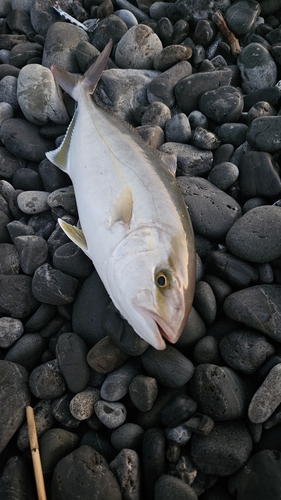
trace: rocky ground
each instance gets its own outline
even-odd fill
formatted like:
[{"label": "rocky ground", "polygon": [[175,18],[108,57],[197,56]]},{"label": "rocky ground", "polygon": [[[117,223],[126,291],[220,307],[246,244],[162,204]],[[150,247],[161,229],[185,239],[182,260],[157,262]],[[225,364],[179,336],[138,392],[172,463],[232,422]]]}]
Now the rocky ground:
[{"label": "rocky ground", "polygon": [[[281,181],[280,177],[281,125],[280,105],[281,89],[281,0],[232,0],[156,2],[152,0],[103,0],[62,0],[58,6],[88,29],[69,23],[55,10],[53,0],[2,0],[0,4],[0,393],[0,499],[37,499],[24,410],[30,403],[34,408],[48,500],[145,500],[245,500],[281,499]],[[98,100],[133,126],[151,146],[177,157],[177,179],[192,219],[198,257],[194,306],[179,342],[159,352],[140,339],[113,306],[90,260],[67,237],[58,226],[57,217],[75,225],[79,219],[71,179],[47,160],[44,154],[60,144],[74,111],[74,101],[57,87],[49,68],[53,63],[74,73],[84,73],[111,37],[114,43],[111,58],[95,92]]]}]

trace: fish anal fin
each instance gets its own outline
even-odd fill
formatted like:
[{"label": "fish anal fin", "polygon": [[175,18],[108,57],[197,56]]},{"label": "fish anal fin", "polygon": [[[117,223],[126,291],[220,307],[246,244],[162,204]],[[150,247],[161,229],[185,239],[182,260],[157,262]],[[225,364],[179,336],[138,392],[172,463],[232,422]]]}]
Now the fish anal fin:
[{"label": "fish anal fin", "polygon": [[55,150],[46,153],[46,157],[54,164],[63,171],[67,171],[68,152],[69,152],[72,134],[75,127],[77,116],[77,111],[76,111],[71,121],[64,138],[60,146]]},{"label": "fish anal fin", "polygon": [[80,248],[87,254],[88,247],[87,244],[83,231],[61,219],[58,219],[58,222],[61,228],[71,241],[77,245]]},{"label": "fish anal fin", "polygon": [[177,159],[176,155],[168,153],[167,153],[157,150],[157,152],[159,155],[162,161],[173,175],[175,176],[176,175],[177,165]]},{"label": "fish anal fin", "polygon": [[105,224],[108,229],[112,227],[114,224],[119,223],[123,224],[127,228],[129,229],[132,216],[133,208],[133,199],[131,190],[129,188],[125,188],[124,190],[117,199],[114,204],[112,211],[110,215],[106,220]]}]

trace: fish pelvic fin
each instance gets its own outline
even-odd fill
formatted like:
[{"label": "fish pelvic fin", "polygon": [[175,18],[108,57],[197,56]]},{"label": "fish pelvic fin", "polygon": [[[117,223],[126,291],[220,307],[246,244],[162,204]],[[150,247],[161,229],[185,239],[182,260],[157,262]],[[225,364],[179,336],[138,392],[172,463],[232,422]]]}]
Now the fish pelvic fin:
[{"label": "fish pelvic fin", "polygon": [[77,245],[80,248],[88,255],[88,248],[86,240],[83,231],[76,227],[59,218],[58,222],[61,228],[71,241]]},{"label": "fish pelvic fin", "polygon": [[74,130],[77,118],[77,109],[68,127],[67,131],[63,140],[60,146],[56,149],[52,151],[46,153],[46,157],[55,165],[63,171],[67,171],[68,154],[70,147],[71,140],[73,131]]}]

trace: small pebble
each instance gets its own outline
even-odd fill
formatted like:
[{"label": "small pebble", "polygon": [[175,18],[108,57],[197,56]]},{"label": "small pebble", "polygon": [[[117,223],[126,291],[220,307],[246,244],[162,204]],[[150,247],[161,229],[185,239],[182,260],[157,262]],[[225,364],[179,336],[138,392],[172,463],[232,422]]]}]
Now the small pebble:
[{"label": "small pebble", "polygon": [[46,262],[48,254],[48,247],[47,243],[43,237],[32,235],[23,235],[15,237],[14,243],[19,253],[19,260],[21,268],[25,274],[30,275],[34,273],[39,266]]},{"label": "small pebble", "polygon": [[276,85],[277,79],[277,69],[276,64],[266,47],[258,43],[251,43],[244,48],[244,49],[237,59],[237,64],[241,73],[243,91],[247,94],[256,90]]},{"label": "small pebble", "polygon": [[111,442],[114,447],[119,451],[125,448],[132,449],[139,449],[141,444],[144,431],[139,425],[132,423],[124,423],[118,428],[113,430],[111,434]]},{"label": "small pebble", "polygon": [[99,398],[99,390],[91,387],[87,387],[82,391],[73,396],[69,404],[69,409],[71,413],[74,418],[80,421],[85,420],[91,417],[94,413],[95,409],[94,410],[95,404]]},{"label": "small pebble", "polygon": [[29,379],[29,384],[32,394],[36,397],[40,399],[44,399],[51,400],[62,395],[65,391],[65,382],[61,373],[59,369],[58,364],[56,360],[52,360],[52,361],[42,364],[35,368],[31,373]]},{"label": "small pebble", "polygon": [[172,498],[177,498],[177,500],[198,500],[198,496],[192,487],[187,484],[180,479],[167,474],[163,474],[158,480],[155,485],[155,500],[169,500]]},{"label": "small pebble", "polygon": [[59,338],[56,347],[56,356],[60,370],[64,378],[69,390],[75,394],[84,390],[88,383],[90,378],[90,368],[86,361],[86,357],[88,352],[88,349],[84,341],[75,333],[63,333]]},{"label": "small pebble", "polygon": [[87,357],[87,361],[90,366],[99,373],[106,374],[115,370],[121,366],[128,358],[128,355],[121,350],[108,336],[107,336],[96,343],[94,347],[89,350]]},{"label": "small pebble", "polygon": [[146,370],[151,376],[155,377],[157,381],[168,387],[180,387],[189,381],[192,376],[194,371],[194,367],[191,361],[175,348],[167,345],[165,351],[158,351],[150,346],[141,356],[142,362]]},{"label": "small pebble", "polygon": [[239,177],[239,171],[238,167],[234,164],[226,161],[226,162],[217,163],[210,172],[208,176],[208,181],[223,191],[227,191],[231,185],[233,185]]},{"label": "small pebble", "polygon": [[269,373],[266,378],[261,385],[254,395],[250,403],[248,411],[248,415],[250,420],[255,423],[262,423],[266,421],[272,414],[281,402],[280,379],[281,367],[281,363],[275,365]]},{"label": "small pebble", "polygon": [[127,393],[129,389],[131,383],[138,371],[129,363],[125,363],[119,368],[108,374],[106,378],[101,387],[100,392],[101,398],[107,401],[118,401],[122,399]]},{"label": "small pebble", "polygon": [[50,265],[46,263],[37,268],[32,279],[32,292],[37,299],[48,304],[61,305],[71,303],[74,299],[76,289],[78,282],[75,278],[51,267]]},{"label": "small pebble", "polygon": [[126,419],[127,413],[126,408],[123,403],[117,402],[109,402],[98,400],[94,406],[95,412],[98,418],[106,427],[110,429],[114,429],[118,427],[123,424]]},{"label": "small pebble", "polygon": [[122,496],[122,500],[140,500],[141,496],[141,473],[140,460],[138,454],[134,450],[128,449],[123,449],[109,465],[110,470],[115,474],[119,483]]},{"label": "small pebble", "polygon": [[17,340],[21,337],[24,331],[23,323],[18,319],[7,317],[0,317],[0,347],[5,348],[10,347]]},{"label": "small pebble", "polygon": [[216,149],[220,146],[221,142],[218,136],[212,132],[209,131],[201,127],[196,127],[196,129],[195,129],[192,137],[193,143],[195,147],[200,148],[204,150],[212,150]]},{"label": "small pebble", "polygon": [[153,406],[157,396],[158,392],[158,387],[155,378],[149,377],[142,375],[137,375],[131,382],[129,386],[129,393],[131,401],[135,405],[138,410],[145,412],[150,410]]}]

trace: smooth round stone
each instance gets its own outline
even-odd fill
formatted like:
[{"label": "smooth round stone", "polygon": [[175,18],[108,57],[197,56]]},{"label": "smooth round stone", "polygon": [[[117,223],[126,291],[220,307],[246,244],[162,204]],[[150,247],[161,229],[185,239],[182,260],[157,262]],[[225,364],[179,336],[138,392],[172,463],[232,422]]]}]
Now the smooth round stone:
[{"label": "smooth round stone", "polygon": [[255,198],[249,198],[251,199],[247,200],[243,206],[243,213],[245,213],[253,209],[261,206],[268,205],[268,203],[265,198],[257,197],[253,197]]},{"label": "smooth round stone", "polygon": [[[16,157],[12,154],[5,148],[0,148],[0,172],[1,178],[7,181],[11,182],[11,181],[17,170],[24,166],[25,164],[24,160],[22,160]],[[26,169],[23,170],[26,171]]]},{"label": "smooth round stone", "polygon": [[47,243],[44,238],[38,236],[32,235],[24,235],[22,236],[18,236],[14,239],[14,243],[18,251],[19,255],[19,259],[21,268],[25,274],[33,274],[37,268],[41,265],[47,260],[48,252],[48,247]]},{"label": "smooth round stone", "polygon": [[259,275],[259,279],[260,283],[269,284],[273,282],[274,278],[273,270],[271,265],[268,263],[262,263],[264,264],[259,264],[258,263],[257,268]]},{"label": "smooth round stone", "polygon": [[[274,284],[265,284],[249,287],[249,288],[232,293],[226,300],[224,304],[224,311],[227,316],[247,326],[258,330],[272,338],[280,342],[281,320],[281,311],[280,307],[281,299],[281,286]],[[274,314],[272,314],[272,310],[274,310]]]},{"label": "smooth round stone", "polygon": [[119,485],[115,476],[109,469],[106,460],[96,451],[90,446],[84,445],[75,450],[60,460],[55,469],[52,481],[52,500],[76,500],[83,497],[83,500],[101,500],[108,497],[112,500],[121,500],[121,494]]},{"label": "smooth round stone", "polygon": [[238,419],[243,417],[249,401],[249,393],[248,386],[245,382],[235,371],[230,368],[207,363],[196,366],[193,378],[190,383],[191,395],[195,398],[198,403],[200,411],[209,416],[216,421],[222,421]]},{"label": "smooth round stone", "polygon": [[149,10],[144,6],[143,10],[141,10],[141,6],[139,2],[136,2],[138,6],[138,7],[126,0],[117,0],[116,2],[119,8],[127,9],[134,14],[137,19],[139,23],[141,23],[149,19],[149,17],[146,12]]},{"label": "smooth round stone", "polygon": [[186,61],[191,58],[192,54],[192,50],[189,46],[185,45],[186,46],[180,45],[170,45],[163,48],[163,50],[158,53],[154,59],[153,66],[155,70],[161,71],[165,71],[167,70],[176,64],[182,61]]},{"label": "smooth round stone", "polygon": [[7,243],[0,243],[0,275],[14,275],[18,274],[20,269],[19,266],[19,255],[17,250],[15,246],[11,244]]},{"label": "smooth round stone", "polygon": [[110,429],[114,429],[118,427],[123,424],[126,419],[127,414],[126,407],[122,403],[116,402],[108,402],[100,400],[95,403],[94,408],[96,414],[98,418],[106,427]]},{"label": "smooth round stone", "polygon": [[93,266],[92,262],[84,253],[78,246],[71,242],[69,242],[61,246],[56,249],[53,255],[53,263],[54,267],[65,273],[70,275],[76,278],[87,278],[92,274],[93,270]]},{"label": "smooth round stone", "polygon": [[63,207],[70,215],[77,215],[77,209],[73,186],[71,185],[66,187],[58,189],[59,190],[54,191],[48,195],[47,202],[50,208]]},{"label": "smooth round stone", "polygon": [[119,42],[116,49],[115,56],[116,63],[119,68],[126,68],[151,69],[153,68],[153,63],[156,55],[160,53],[163,47],[161,41],[151,28],[143,24],[139,24],[130,28],[123,36]]},{"label": "smooth round stone", "polygon": [[137,449],[141,444],[144,431],[140,426],[134,423],[124,423],[118,428],[113,430],[110,437],[112,445],[119,451],[123,449]]},{"label": "smooth round stone", "polygon": [[153,102],[147,109],[144,113],[141,119],[141,124],[144,125],[151,125],[149,126],[155,125],[161,127],[162,129],[164,128],[166,123],[171,117],[171,113],[169,108],[163,103],[157,102]]},{"label": "smooth round stone", "polygon": [[69,404],[69,409],[71,413],[74,418],[80,421],[85,420],[89,418],[93,415],[95,411],[94,407],[99,398],[99,390],[95,388],[90,387],[86,387],[84,390],[76,394],[71,400]]},{"label": "smooth round stone", "polygon": [[210,335],[206,335],[206,336],[199,340],[196,345],[194,349],[193,354],[195,360],[197,364],[208,363],[219,365],[221,364],[221,358],[218,345],[218,340],[214,337]]},{"label": "smooth round stone", "polygon": [[176,388],[181,387],[189,381],[192,376],[194,371],[194,367],[190,360],[174,347],[167,345],[165,351],[158,351],[150,346],[142,355],[141,358],[144,367],[148,373],[164,386]]},{"label": "smooth round stone", "polygon": [[247,135],[247,139],[251,146],[260,151],[263,151],[273,153],[280,150],[281,146],[281,136],[280,132],[281,116],[267,116],[258,118],[252,121],[249,127]]},{"label": "smooth round stone", "polygon": [[228,482],[228,489],[232,495],[237,495],[237,498],[255,498],[255,500],[262,500],[266,498],[276,498],[280,497],[281,488],[280,473],[280,451],[270,450],[263,450],[252,455],[244,467],[230,478]]},{"label": "smooth round stone", "polygon": [[216,299],[213,291],[210,285],[204,281],[198,281],[195,288],[195,292],[193,305],[204,321],[206,325],[212,324],[216,317],[217,312],[217,308]]},{"label": "smooth round stone", "polygon": [[196,310],[192,307],[186,324],[180,337],[176,344],[177,347],[181,350],[196,343],[198,340],[206,335],[206,326],[204,322]]},{"label": "smooth round stone", "polygon": [[214,27],[210,21],[208,20],[202,19],[197,22],[197,23],[194,31],[193,40],[196,45],[201,45],[205,47],[209,46],[213,40],[216,34]]},{"label": "smooth round stone", "polygon": [[192,137],[193,143],[195,147],[200,148],[204,150],[212,150],[216,149],[220,146],[221,142],[217,135],[201,127],[197,127],[194,131],[194,133]]},{"label": "smooth round stone", "polygon": [[53,268],[48,264],[44,264],[36,269],[32,281],[32,292],[37,300],[55,305],[63,305],[73,302],[78,281],[74,278],[58,270]]},{"label": "smooth round stone", "polygon": [[261,10],[260,3],[256,1],[249,2],[245,0],[240,0],[233,5],[231,5],[227,10],[225,19],[229,28],[237,37],[241,37],[245,35],[250,32],[254,25],[257,20]]},{"label": "smooth round stone", "polygon": [[156,31],[163,45],[163,47],[165,47],[171,44],[173,36],[173,26],[171,22],[168,17],[162,17],[158,22]]},{"label": "smooth round stone", "polygon": [[7,226],[9,223],[10,219],[9,217],[4,211],[0,210],[0,242],[2,243],[6,243],[11,241],[7,230]]},{"label": "smooth round stone", "polygon": [[227,365],[237,371],[250,375],[258,370],[258,369],[275,350],[273,346],[266,337],[258,332],[255,332],[251,330],[241,330],[243,329],[233,331],[225,335],[220,342],[219,345],[220,352]]},{"label": "smooth round stone", "polygon": [[264,116],[276,116],[277,114],[276,110],[269,102],[263,101],[259,101],[252,106],[248,112],[247,119],[248,124],[249,124],[255,119]]},{"label": "smooth round stone", "polygon": [[0,317],[0,347],[5,348],[10,347],[17,340],[23,335],[24,329],[22,322],[18,319],[14,319],[9,317]]},{"label": "smooth round stone", "polygon": [[222,70],[209,71],[205,72],[200,72],[181,79],[175,86],[175,92],[176,100],[181,111],[189,115],[194,110],[198,110],[199,103],[199,99],[205,92],[216,89],[221,86],[229,86],[232,78],[231,69],[227,68]]},{"label": "smooth round stone", "polygon": [[25,418],[25,407],[30,404],[30,393],[28,385],[28,372],[21,366],[11,362],[0,360],[0,402],[1,406],[0,423],[0,452],[2,452]]},{"label": "smooth round stone", "polygon": [[174,427],[179,425],[190,418],[193,413],[197,410],[197,402],[185,394],[179,394],[169,401],[164,407],[161,412],[161,421],[165,427]]},{"label": "smooth round stone", "polygon": [[144,376],[146,375],[137,375],[132,381],[129,386],[129,392],[132,403],[136,406],[137,409],[144,412],[148,411],[152,408],[158,394],[158,387],[155,378]]},{"label": "smooth round stone", "polygon": [[191,64],[187,61],[181,61],[170,68],[166,71],[161,73],[157,76],[148,84],[147,89],[147,98],[150,103],[155,102],[162,102],[167,105],[170,109],[174,106],[175,102],[174,88],[177,83],[183,78],[192,75],[192,68]]},{"label": "smooth round stone", "polygon": [[[143,479],[146,492],[153,492],[156,481],[164,474],[165,470],[165,439],[164,434],[161,429],[155,428],[151,428],[146,431],[143,437],[142,450],[142,461]],[[148,493],[149,498],[153,498],[152,495]]]},{"label": "smooth round stone", "polygon": [[[127,24],[119,16],[112,14],[104,19],[100,20],[91,37],[91,44],[95,47],[101,52],[108,42],[110,38],[112,38],[114,47],[121,40],[128,30]],[[97,16],[99,15],[97,9]],[[130,6],[129,2],[127,2]]]},{"label": "smooth round stone", "polygon": [[86,361],[86,357],[88,352],[88,349],[84,341],[75,333],[63,333],[59,338],[56,347],[56,355],[59,367],[67,385],[70,391],[75,394],[84,390],[88,383],[90,376],[90,368]]},{"label": "smooth round stone", "polygon": [[232,422],[217,422],[211,432],[206,436],[202,436],[194,434],[191,441],[191,458],[197,468],[204,473],[219,476],[228,476],[232,474],[242,467],[247,462],[252,450],[252,441],[249,433],[243,421],[234,421]]},{"label": "smooth round stone", "polygon": [[243,91],[247,94],[253,91],[276,85],[277,79],[277,69],[276,64],[266,47],[258,43],[251,43],[243,49],[242,53],[238,56],[237,63],[241,74]]},{"label": "smooth round stone", "polygon": [[44,191],[43,185],[42,185],[39,174],[34,170],[30,168],[19,168],[14,172],[12,182],[15,189],[21,189],[25,191],[33,190],[36,191]]},{"label": "smooth round stone", "polygon": [[122,496],[123,500],[139,500],[141,492],[141,475],[140,460],[138,454],[134,450],[130,449],[123,449],[109,465],[110,469],[115,475],[117,478],[119,483]]},{"label": "smooth round stone", "polygon": [[34,235],[34,229],[26,224],[16,220],[13,221],[8,223],[7,227],[12,243],[17,236],[31,235]]},{"label": "smooth round stone", "polygon": [[126,363],[120,367],[107,375],[107,376],[101,387],[100,392],[101,398],[107,401],[117,401],[123,398],[127,393],[129,389],[129,385],[137,374],[137,370],[130,363]]},{"label": "smooth round stone", "polygon": [[199,108],[202,113],[213,120],[219,123],[236,122],[240,117],[244,106],[242,93],[234,87],[229,85],[226,85],[214,90],[207,91],[199,98]]},{"label": "smooth round stone", "polygon": [[191,127],[194,131],[197,127],[202,127],[206,129],[208,128],[208,122],[207,118],[204,114],[197,110],[195,110],[191,112],[188,117]]},{"label": "smooth round stone", "polygon": [[103,324],[105,310],[111,301],[96,271],[94,271],[84,282],[76,298],[73,309],[72,322],[74,331],[84,339],[90,346],[93,345],[104,337]]},{"label": "smooth round stone", "polygon": [[178,113],[170,119],[166,121],[165,126],[165,134],[167,142],[173,142],[184,143],[188,142],[191,137],[191,130],[188,118],[184,113]]},{"label": "smooth round stone", "polygon": [[38,302],[34,296],[31,289],[32,279],[31,277],[23,275],[4,275],[0,277],[0,313],[6,315],[20,319],[30,315],[38,306]]},{"label": "smooth round stone", "polygon": [[80,69],[75,54],[75,50],[78,44],[83,41],[88,41],[88,37],[85,31],[80,28],[69,23],[59,22],[55,22],[48,30],[45,41],[42,62],[42,66],[49,68],[53,64],[73,73],[79,73]]},{"label": "smooth round stone", "polygon": [[14,111],[17,111],[18,107],[17,90],[17,78],[14,76],[8,76],[8,75],[1,79],[0,81],[0,101],[11,105]]},{"label": "smooth round stone", "polygon": [[[231,197],[211,184],[205,179],[197,177],[192,178],[188,177],[178,177],[178,183],[187,206],[188,206],[190,215],[195,232],[208,238],[215,239],[219,239],[224,237],[234,222],[241,214],[241,209],[238,203]],[[198,203],[200,203],[200,211],[198,211]]]},{"label": "smooth round stone", "polygon": [[25,213],[30,215],[39,213],[47,211],[49,208],[47,201],[49,193],[42,191],[24,191],[18,195],[17,200],[18,205],[20,209]]},{"label": "smooth round stone", "polygon": [[274,198],[280,196],[281,192],[281,182],[278,171],[279,171],[279,167],[272,156],[268,152],[249,151],[243,155],[239,164],[239,169],[240,175],[239,182],[242,195],[248,198],[261,196],[259,197]]},{"label": "smooth round stone", "polygon": [[213,167],[208,176],[208,181],[223,191],[227,191],[227,189],[235,183],[239,176],[239,170],[237,166],[230,162],[226,161],[217,164]]},{"label": "smooth round stone", "polygon": [[267,263],[281,256],[281,246],[280,242],[281,236],[281,207],[271,206],[263,206],[254,208],[245,214],[233,224],[226,236],[226,243],[229,249],[234,255],[252,262]]},{"label": "smooth round stone", "polygon": [[5,360],[20,364],[29,371],[33,369],[38,362],[40,361],[41,357],[47,346],[47,340],[41,337],[40,333],[26,333],[18,339],[10,348],[5,357]]},{"label": "smooth round stone", "polygon": [[11,490],[13,491],[13,495],[17,498],[32,498],[33,494],[32,474],[29,468],[26,460],[22,457],[16,456],[12,456],[7,462],[3,470],[0,482],[0,494],[3,499],[9,497]]},{"label": "smooth round stone", "polygon": [[25,330],[28,332],[35,332],[40,330],[49,323],[55,315],[57,311],[57,310],[56,306],[42,303],[34,313],[27,321],[25,324]]},{"label": "smooth round stone", "polygon": [[189,485],[184,482],[180,479],[167,474],[163,474],[158,480],[155,485],[154,494],[155,492],[154,500],[170,500],[171,498],[175,498],[178,500],[197,500],[198,497],[194,489]]},{"label": "smooth round stone", "polygon": [[121,18],[126,24],[129,30],[131,27],[138,24],[138,22],[134,14],[133,13],[126,9],[115,10],[114,14]]},{"label": "smooth round stone", "polygon": [[39,162],[44,159],[46,152],[54,149],[54,143],[40,136],[39,130],[36,126],[21,118],[9,118],[2,124],[0,132],[0,139],[9,151],[17,156],[30,161]]},{"label": "smooth round stone", "polygon": [[237,147],[246,141],[246,137],[248,129],[248,125],[241,123],[222,123],[217,130],[217,134],[220,140],[224,143],[231,144]]},{"label": "smooth round stone", "polygon": [[207,272],[215,275],[224,280],[232,286],[241,288],[248,287],[257,282],[259,276],[256,269],[248,263],[238,258],[224,252],[216,251],[211,251],[207,257],[206,266]]},{"label": "smooth round stone", "polygon": [[204,274],[204,281],[205,281],[211,286],[213,291],[215,295],[218,308],[219,309],[222,307],[225,300],[227,296],[231,294],[233,290],[232,290],[231,286],[221,279],[216,276],[208,274]]},{"label": "smooth round stone", "polygon": [[52,192],[58,189],[69,185],[70,181],[69,177],[66,173],[59,169],[54,165],[46,158],[39,164],[38,169],[45,191]]},{"label": "smooth round stone", "polygon": [[157,125],[146,125],[137,127],[135,128],[147,144],[155,149],[157,149],[165,142],[164,139],[164,131]]},{"label": "smooth round stone", "polygon": [[58,462],[64,457],[71,452],[77,447],[79,441],[79,437],[75,434],[66,430],[59,428],[54,428],[49,430],[48,430],[40,437],[39,441],[41,462],[44,476],[50,475],[53,471]]},{"label": "smooth round stone", "polygon": [[16,44],[10,51],[9,64],[18,68],[21,68],[27,64],[34,58],[41,60],[43,48],[40,44],[27,41],[20,43]]},{"label": "smooth round stone", "polygon": [[281,391],[280,387],[281,371],[281,363],[277,363],[271,370],[259,388],[254,395],[250,403],[248,410],[248,416],[251,421],[255,423],[262,423],[266,421],[273,413],[281,402]]},{"label": "smooth round stone", "polygon": [[37,367],[31,372],[29,380],[30,390],[34,396],[40,399],[44,399],[51,400],[62,395],[65,391],[65,382],[59,369],[58,364],[56,360],[52,360],[52,361],[42,364]]},{"label": "smooth round stone", "polygon": [[70,402],[73,398],[73,394],[68,392],[60,397],[53,400],[51,404],[51,410],[53,415],[57,421],[65,427],[73,429],[79,426],[80,421],[73,416],[70,411],[69,406]]},{"label": "smooth round stone", "polygon": [[211,151],[199,149],[193,145],[171,142],[165,142],[159,149],[159,150],[169,154],[174,154],[177,158],[177,164],[178,170],[181,175],[188,176],[200,176],[205,174],[209,172],[211,168],[213,159],[213,155]]},{"label": "smooth round stone", "polygon": [[128,358],[129,356],[118,347],[110,338],[111,337],[106,336],[99,341],[92,347],[88,353],[87,357],[87,361],[91,368],[95,370],[99,373],[106,374],[115,370],[121,366]]},{"label": "smooth round stone", "polygon": [[186,423],[184,423],[174,427],[165,430],[165,435],[167,439],[173,441],[177,443],[181,446],[186,446],[192,435],[191,431],[187,428]]},{"label": "smooth round stone", "polygon": [[[39,437],[52,427],[54,423],[54,418],[51,412],[51,403],[48,401],[40,401],[34,408],[34,416],[36,424],[36,428],[38,437]],[[21,427],[18,434],[17,443],[18,448],[23,451],[30,447],[27,423],[26,420]]]}]

